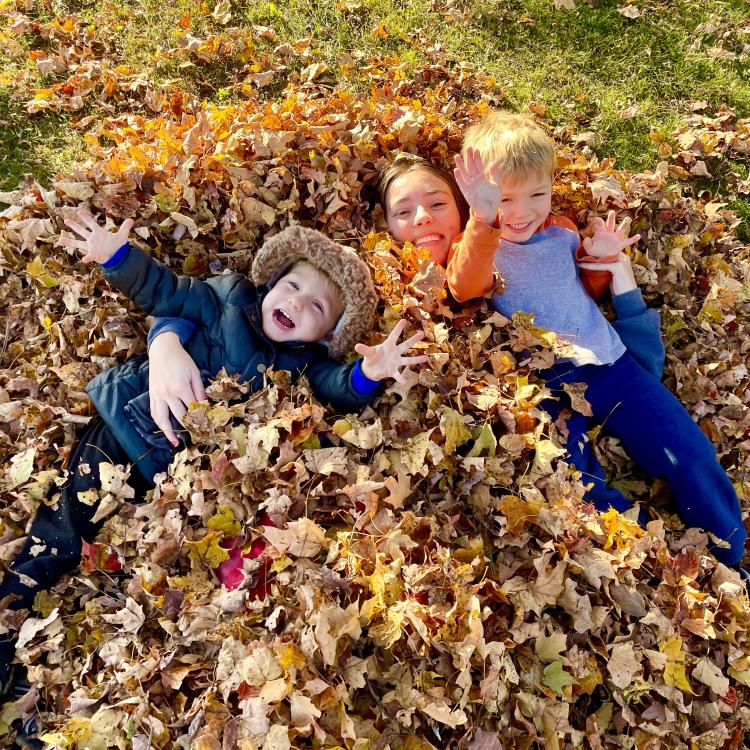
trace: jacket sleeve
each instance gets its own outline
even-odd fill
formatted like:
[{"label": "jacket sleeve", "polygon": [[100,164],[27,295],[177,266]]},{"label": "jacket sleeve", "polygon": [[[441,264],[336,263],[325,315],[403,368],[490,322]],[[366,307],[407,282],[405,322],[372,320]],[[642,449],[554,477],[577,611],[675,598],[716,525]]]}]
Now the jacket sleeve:
[{"label": "jacket sleeve", "polygon": [[494,285],[494,258],[501,239],[501,231],[481,221],[471,212],[464,232],[453,241],[449,254],[447,276],[449,288],[455,299],[461,302],[484,295],[491,291]]},{"label": "jacket sleeve", "polygon": [[230,277],[224,276],[205,281],[185,276],[179,276],[135,246],[130,244],[129,250],[116,265],[104,269],[104,274],[111,284],[126,295],[147,313],[157,316],[185,318],[198,326],[209,325],[220,316],[222,300],[241,277]]},{"label": "jacket sleeve", "polygon": [[628,292],[614,296],[612,300],[617,318],[613,324],[614,327],[631,356],[645,369],[659,379],[663,376],[665,353],[660,330],[660,317],[658,311],[647,307],[639,289],[635,289]]},{"label": "jacket sleeve", "polygon": [[358,412],[373,399],[378,389],[363,393],[358,391],[353,385],[352,376],[356,363],[342,364],[327,358],[318,361],[308,366],[304,373],[307,377],[317,398],[323,403],[331,405],[335,409],[343,413]]}]

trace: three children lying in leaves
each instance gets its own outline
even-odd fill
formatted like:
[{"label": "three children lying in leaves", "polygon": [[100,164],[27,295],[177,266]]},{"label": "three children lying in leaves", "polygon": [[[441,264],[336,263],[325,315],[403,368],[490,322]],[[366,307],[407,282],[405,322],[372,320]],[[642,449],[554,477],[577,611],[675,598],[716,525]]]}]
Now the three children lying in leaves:
[{"label": "three children lying in leaves", "polygon": [[[567,459],[591,485],[586,496],[601,510],[631,508],[631,502],[610,486],[585,434],[596,424],[618,438],[634,462],[647,473],[666,480],[682,522],[708,531],[717,560],[736,567],[743,557],[746,537],[737,496],[710,443],[680,403],[660,382],[664,359],[658,312],[646,308],[624,249],[636,242],[610,212],[606,220],[597,219],[593,236],[582,241],[571,220],[550,214],[555,148],[543,129],[525,116],[495,111],[467,131],[454,174],[417,156],[401,155],[380,175],[381,199],[392,237],[428,249],[434,262],[446,266],[449,288],[459,302],[490,293],[493,307],[509,318],[516,310],[534,314],[534,322],[570,342],[572,354],[540,374],[559,398],[542,404],[554,420],[568,404],[563,384],[584,383],[593,416],[574,413],[568,420]],[[423,333],[400,341],[407,323],[402,319],[382,343],[371,347],[358,342],[370,332],[377,299],[368,268],[355,252],[312,230],[293,225],[267,240],[255,257],[250,280],[234,273],[203,281],[177,275],[128,242],[132,219],[111,233],[83,210],[76,221],[66,221],[75,237],[61,237],[60,244],[82,251],[84,261],[100,263],[109,282],[158,319],[149,336],[149,358],[135,358],[96,377],[86,388],[100,416],[89,424],[71,454],[68,479],[55,506],[41,505],[25,545],[0,584],[0,606],[30,609],[35,595],[78,565],[82,539],[92,540],[97,533],[96,506],[80,502],[78,494],[99,486],[99,463],[132,464],[131,483],[142,496],[153,484],[154,475],[166,470],[179,443],[175,427],[190,402],[204,399],[203,383],[223,369],[260,388],[264,368],[289,370],[295,378],[304,371],[318,399],[342,412],[357,411],[372,399],[385,379],[404,382],[402,368],[428,362],[428,357],[407,354]],[[242,581],[242,553],[236,549],[218,572],[221,582],[233,587]],[[14,652],[12,636],[0,644],[0,690],[8,684]],[[609,287],[617,319],[610,325],[594,301]],[[362,356],[350,365],[337,361],[353,349]],[[495,289],[495,270],[505,280],[505,289]]]}]

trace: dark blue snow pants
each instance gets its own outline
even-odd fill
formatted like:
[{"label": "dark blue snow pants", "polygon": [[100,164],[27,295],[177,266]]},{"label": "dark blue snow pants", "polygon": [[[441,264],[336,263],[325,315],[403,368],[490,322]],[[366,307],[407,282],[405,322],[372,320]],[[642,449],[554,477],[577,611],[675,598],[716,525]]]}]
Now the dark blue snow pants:
[{"label": "dark blue snow pants", "polygon": [[728,565],[735,565],[743,558],[746,535],[742,522],[739,501],[729,478],[717,459],[714,447],[673,394],[655,377],[643,368],[626,352],[614,364],[576,366],[568,362],[559,363],[541,374],[559,401],[545,400],[542,405],[554,419],[569,402],[561,386],[565,383],[583,382],[588,385],[585,396],[591,405],[593,416],[589,417],[574,412],[567,423],[569,462],[582,472],[584,483],[594,482],[588,496],[599,510],[611,507],[624,511],[633,506],[618,490],[607,486],[603,468],[595,456],[585,432],[600,424],[604,432],[617,437],[636,465],[651,476],[666,479],[679,516],[688,527],[698,527],[729,543],[730,549],[713,546],[712,551],[718,560]]},{"label": "dark blue snow pants", "polygon": [[[88,505],[79,501],[77,493],[100,487],[99,466],[101,462],[127,465],[133,463],[103,421],[97,418],[88,425],[73,450],[69,466],[69,479],[60,492],[59,500],[54,508],[44,504],[40,506],[23,549],[14,560],[0,585],[0,601],[13,593],[17,598],[5,605],[12,609],[30,608],[37,592],[50,588],[64,575],[75,569],[80,561],[82,541],[93,541],[102,523],[91,523],[99,503]],[[129,483],[135,490],[137,497],[143,497],[152,485],[146,481],[137,469],[132,467]],[[0,637],[0,664],[12,660],[14,653],[14,637]],[[17,572],[34,581],[34,585],[27,585]],[[89,473],[80,473],[79,468],[88,464]]]}]

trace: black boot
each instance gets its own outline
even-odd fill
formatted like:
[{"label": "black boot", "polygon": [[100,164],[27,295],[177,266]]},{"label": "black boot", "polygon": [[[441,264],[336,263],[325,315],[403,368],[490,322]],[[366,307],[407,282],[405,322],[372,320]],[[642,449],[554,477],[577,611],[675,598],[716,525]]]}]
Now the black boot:
[{"label": "black boot", "polygon": [[44,744],[38,737],[39,729],[36,716],[32,716],[24,722],[19,730],[15,740],[18,747],[30,750],[43,750]]}]

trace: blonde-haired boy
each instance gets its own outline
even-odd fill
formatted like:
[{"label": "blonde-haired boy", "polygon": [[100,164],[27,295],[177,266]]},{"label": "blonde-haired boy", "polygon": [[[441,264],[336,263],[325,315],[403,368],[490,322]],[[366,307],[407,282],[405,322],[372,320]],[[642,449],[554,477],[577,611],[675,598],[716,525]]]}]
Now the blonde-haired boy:
[{"label": "blonde-haired boy", "polygon": [[[637,465],[650,474],[667,479],[680,517],[687,525],[702,527],[728,544],[713,547],[718,560],[736,566],[743,557],[746,537],[737,496],[710,443],[676,398],[660,382],[664,356],[657,311],[647,309],[633,276],[628,256],[622,251],[640,236],[627,237],[622,223],[616,227],[614,212],[595,221],[595,233],[581,243],[577,228],[568,218],[551,215],[552,183],[555,161],[554,145],[541,127],[528,116],[494,111],[466,131],[462,156],[456,156],[456,178],[472,210],[464,233],[454,242],[448,261],[448,283],[456,299],[463,300],[492,292],[492,305],[507,317],[518,311],[534,314],[535,323],[571,342],[574,355],[557,361],[543,376],[559,399],[543,403],[553,420],[570,404],[562,387],[565,383],[584,382],[593,417],[572,413],[567,422],[569,460],[592,485],[588,495],[598,508],[625,510],[631,505],[619,491],[606,485],[604,472],[593,452],[586,434],[595,423],[619,439]],[[596,261],[609,260],[610,286],[617,319],[611,326],[583,286],[575,257]],[[494,290],[494,269],[499,270],[507,284],[504,293]],[[601,269],[601,263],[584,262],[579,266],[589,271]]]},{"label": "blonde-haired boy", "polygon": [[525,115],[501,111],[491,111],[481,120],[469,128],[464,135],[463,150],[472,149],[479,152],[486,163],[498,165],[500,175],[535,175],[545,177],[552,177],[556,164],[555,148],[545,131],[535,122]]}]

